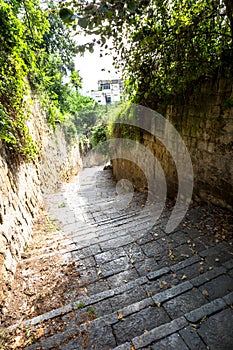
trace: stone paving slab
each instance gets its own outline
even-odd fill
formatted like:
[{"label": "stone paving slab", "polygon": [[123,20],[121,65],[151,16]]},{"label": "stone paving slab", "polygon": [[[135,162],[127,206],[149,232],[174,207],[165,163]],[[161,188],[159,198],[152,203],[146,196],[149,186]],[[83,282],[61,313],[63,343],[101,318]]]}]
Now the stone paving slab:
[{"label": "stone paving slab", "polygon": [[184,315],[192,310],[200,307],[208,302],[208,300],[203,296],[199,290],[195,289],[193,289],[181,294],[176,296],[175,298],[168,301],[163,304],[164,307],[167,312],[172,319]]},{"label": "stone paving slab", "polygon": [[189,325],[185,327],[178,332],[190,350],[206,350],[207,348],[207,346],[203,341],[198,334],[197,329]]},{"label": "stone paving slab", "polygon": [[226,309],[221,311],[221,312],[214,315],[201,324],[198,333],[201,337],[203,339],[204,343],[208,345],[210,349],[219,350],[231,350],[233,342],[233,331],[232,333],[233,325],[233,313],[232,309]]},{"label": "stone paving slab", "polygon": [[166,349],[173,350],[178,350],[176,349],[183,350],[189,350],[189,348],[185,343],[179,333],[175,333],[161,340],[153,345],[152,343],[151,348],[151,350],[168,350]]},{"label": "stone paving slab", "polygon": [[145,333],[140,336],[136,337],[132,339],[132,344],[134,345],[135,349],[140,349],[146,346],[151,344],[157,340],[159,340],[174,333],[183,328],[187,325],[187,320],[183,317],[182,317],[169,322],[162,325],[153,329],[147,333]]},{"label": "stone paving slab", "polygon": [[[132,202],[123,210],[116,207],[116,198],[115,183],[110,171],[103,171],[99,168],[91,168],[80,173],[80,182],[64,185],[63,192],[47,198],[50,202],[48,209],[51,216],[57,216],[63,226],[68,248],[59,252],[72,260],[76,261],[80,272],[79,285],[86,288],[86,296],[76,300],[71,299],[70,304],[34,319],[34,325],[52,318],[55,322],[60,315],[67,324],[63,332],[30,346],[27,350],[48,349],[75,350],[75,349],[118,350],[142,349],[146,350],[175,349],[191,350],[200,349],[229,349],[232,343],[231,324],[232,326],[233,258],[232,242],[216,241],[212,233],[214,222],[206,217],[210,230],[202,229],[199,221],[207,209],[202,207],[192,208],[188,211],[186,221],[169,234],[163,230],[170,215],[170,210],[165,209],[160,219],[152,228],[149,222],[149,207],[142,211],[145,195],[136,194]],[[91,311],[99,317],[88,322],[82,321],[82,315]],[[70,319],[71,311],[75,311],[76,321]],[[224,337],[222,345],[217,338],[217,334]],[[63,208],[57,208],[63,202],[68,204]]]},{"label": "stone paving slab", "polygon": [[224,301],[225,300],[218,298],[220,299],[215,299],[215,300],[207,304],[202,305],[201,307],[194,310],[184,315],[189,322],[193,323],[196,323],[205,317],[207,317],[223,309],[226,305]]},{"label": "stone paving slab", "polygon": [[158,294],[153,297],[154,302],[157,304],[159,304],[182,294],[187,291],[193,288],[193,286],[189,281],[185,281],[187,282],[184,282],[179,285],[165,291]]}]

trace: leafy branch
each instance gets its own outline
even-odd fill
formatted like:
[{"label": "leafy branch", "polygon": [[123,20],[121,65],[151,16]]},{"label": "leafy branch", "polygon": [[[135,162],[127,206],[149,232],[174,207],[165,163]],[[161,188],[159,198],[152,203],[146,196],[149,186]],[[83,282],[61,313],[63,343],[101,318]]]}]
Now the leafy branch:
[{"label": "leafy branch", "polygon": [[60,15],[62,19],[72,24],[73,28],[77,28],[77,32],[92,33],[98,34],[99,38],[79,48],[82,53],[87,49],[93,50],[93,45],[99,44],[104,50],[109,49],[107,40],[111,39],[112,49],[116,53],[114,58],[115,64],[123,69],[123,73],[128,91],[134,101],[151,105],[151,100],[159,101],[171,94],[175,94],[184,89],[189,84],[203,76],[208,76],[212,74],[226,56],[233,58],[233,6],[231,0],[176,0],[172,1],[166,0],[135,1],[131,0],[125,1],[105,0],[88,2],[88,6],[85,1],[81,2],[64,0],[60,4]]}]

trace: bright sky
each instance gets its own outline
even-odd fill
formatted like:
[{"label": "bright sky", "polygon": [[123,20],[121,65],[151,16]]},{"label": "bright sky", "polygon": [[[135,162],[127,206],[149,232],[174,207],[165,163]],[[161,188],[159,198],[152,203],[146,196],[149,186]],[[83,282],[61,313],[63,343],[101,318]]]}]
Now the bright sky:
[{"label": "bright sky", "polygon": [[[98,80],[112,79],[121,78],[120,73],[115,71],[117,70],[113,66],[113,60],[110,55],[106,56],[100,57],[100,51],[99,47],[96,47],[94,53],[89,53],[88,51],[82,56],[78,55],[75,61],[76,69],[80,71],[80,75],[82,79],[82,84],[83,86],[82,91],[84,95],[87,90],[93,90],[97,89],[97,84]],[[79,37],[75,40],[77,40],[78,44],[83,44],[87,39],[83,37]],[[101,69],[105,69],[104,71]]]}]

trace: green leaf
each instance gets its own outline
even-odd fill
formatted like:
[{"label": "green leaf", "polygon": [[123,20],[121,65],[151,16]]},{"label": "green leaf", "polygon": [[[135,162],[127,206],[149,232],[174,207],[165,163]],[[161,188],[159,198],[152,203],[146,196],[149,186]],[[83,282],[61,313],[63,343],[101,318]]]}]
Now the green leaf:
[{"label": "green leaf", "polygon": [[88,27],[89,23],[89,19],[85,18],[80,18],[78,21],[79,26],[85,29],[86,28]]},{"label": "green leaf", "polygon": [[133,13],[136,9],[136,5],[135,1],[131,1],[127,6],[129,10],[131,10]]},{"label": "green leaf", "polygon": [[77,310],[78,309],[81,309],[85,307],[85,303],[83,302],[78,302],[76,305]]},{"label": "green leaf", "polygon": [[74,18],[73,19],[74,13],[70,9],[66,8],[62,8],[61,10],[60,8],[59,15],[61,19],[64,23],[70,23],[72,22]]},{"label": "green leaf", "polygon": [[90,53],[93,53],[94,51],[94,45],[90,45],[89,50]]}]

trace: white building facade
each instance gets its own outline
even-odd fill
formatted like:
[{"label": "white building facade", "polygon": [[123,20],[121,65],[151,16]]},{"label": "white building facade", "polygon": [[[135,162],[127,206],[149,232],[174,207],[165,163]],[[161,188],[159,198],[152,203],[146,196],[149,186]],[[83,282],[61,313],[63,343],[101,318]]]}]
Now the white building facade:
[{"label": "white building facade", "polygon": [[90,97],[92,97],[95,101],[101,105],[112,104],[121,101],[123,93],[123,81],[120,79],[113,79],[111,80],[99,80],[98,83],[98,90],[91,90],[90,93]]}]

